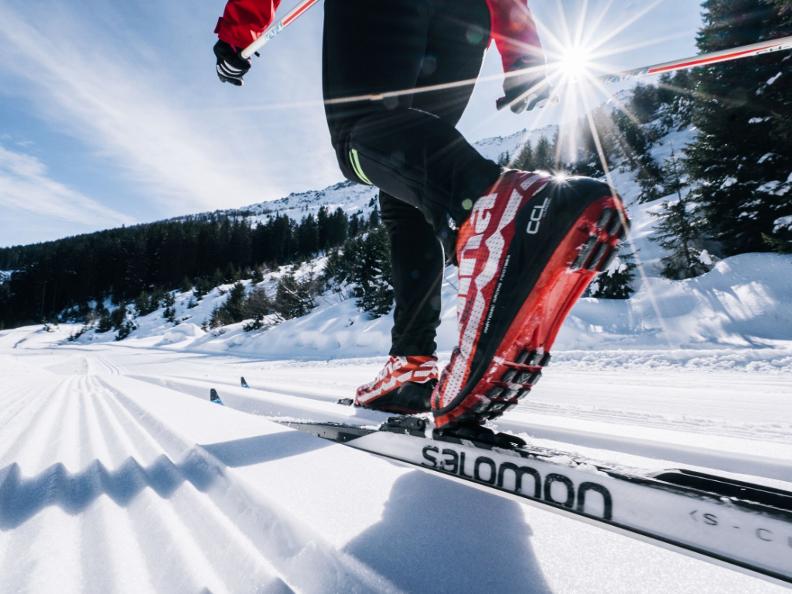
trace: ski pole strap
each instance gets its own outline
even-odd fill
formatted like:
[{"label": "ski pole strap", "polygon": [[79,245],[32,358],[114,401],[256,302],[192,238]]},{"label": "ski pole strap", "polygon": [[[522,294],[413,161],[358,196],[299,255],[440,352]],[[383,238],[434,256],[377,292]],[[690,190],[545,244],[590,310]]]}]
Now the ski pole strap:
[{"label": "ski pole strap", "polygon": [[283,30],[305,13],[313,6],[319,2],[319,0],[303,0],[283,18],[271,26],[258,38],[240,53],[243,58],[248,59],[258,50],[274,38]]}]

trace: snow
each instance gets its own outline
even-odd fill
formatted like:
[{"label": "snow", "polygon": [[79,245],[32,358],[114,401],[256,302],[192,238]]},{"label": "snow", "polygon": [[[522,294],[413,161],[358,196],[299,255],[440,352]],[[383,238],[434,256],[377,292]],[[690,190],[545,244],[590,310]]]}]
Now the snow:
[{"label": "snow", "polygon": [[529,141],[534,148],[542,137],[552,140],[558,132],[558,126],[552,125],[548,125],[543,127],[532,130],[523,130],[506,137],[495,137],[482,140],[475,143],[475,146],[482,155],[497,162],[503,153],[508,153],[513,160],[525,144]]},{"label": "snow", "polygon": [[783,74],[782,72],[778,72],[778,73],[769,79],[766,83],[769,86],[773,85],[782,75]]},{"label": "snow", "polygon": [[757,188],[757,192],[761,192],[768,193],[780,196],[787,194],[790,190],[790,184],[784,184],[778,180],[773,180],[763,184]]},{"label": "snow", "polygon": [[792,215],[788,216],[779,218],[774,221],[774,231],[778,232],[782,230],[792,228]]},{"label": "snow", "polygon": [[[644,268],[651,273],[630,300],[580,299],[557,338],[556,350],[655,349],[659,346],[697,349],[758,347],[773,349],[792,349],[792,311],[787,305],[792,302],[792,256],[772,254],[746,254],[719,261],[708,274],[684,281],[673,281],[653,275],[660,254],[654,244],[642,243],[642,222],[651,206],[636,209],[635,239]],[[318,307],[305,316],[280,323],[259,331],[245,332],[243,322],[207,332],[201,328],[215,307],[226,299],[230,284],[213,289],[194,309],[187,308],[193,293],[181,293],[176,296],[176,319],[181,321],[176,327],[164,320],[161,309],[135,320],[138,327],[125,342],[141,346],[193,352],[242,354],[269,359],[295,358],[316,359],[378,356],[389,350],[392,314],[374,320],[357,308],[353,299],[331,291],[320,298]],[[440,351],[450,351],[456,343],[456,286],[455,269],[446,270],[442,291],[441,325],[437,332]],[[114,333],[97,334],[90,331],[77,340],[78,344],[114,341]],[[267,276],[262,285],[272,290],[277,272]],[[318,264],[310,270],[316,275]]]},{"label": "snow", "polygon": [[[5,377],[0,393],[0,550],[4,591],[202,591],[223,592],[556,591],[665,592],[669,591],[780,592],[772,583],[562,516],[543,508],[334,444],[273,424],[265,415],[379,420],[382,416],[332,404],[374,373],[382,359],[297,362],[173,351],[132,342],[57,346],[72,329],[64,325],[49,334],[30,327],[0,333],[0,363]],[[739,475],[763,472],[767,484],[790,486],[782,475],[792,450],[791,378],[788,365],[779,378],[758,374],[751,378],[729,370],[706,374],[643,367],[596,372],[562,361],[550,368],[537,398],[520,406],[505,426],[530,435],[533,442],[649,469],[682,462],[707,467],[727,466]],[[217,387],[227,407],[208,403],[208,388]],[[252,388],[238,387],[243,374]]]},{"label": "snow", "polygon": [[[263,224],[276,215],[285,215],[298,222],[310,214],[316,216],[320,208],[325,207],[330,213],[339,207],[348,215],[359,212],[366,216],[372,211],[377,202],[378,190],[372,187],[343,181],[323,189],[294,193],[278,200],[253,204],[239,209],[223,210],[178,218],[173,220],[183,220],[195,217],[214,215],[246,220],[254,225]],[[553,139],[559,128],[553,124],[533,130],[521,130],[507,137],[497,137],[484,139],[474,144],[482,155],[496,161],[506,152],[513,158],[528,140],[535,146],[542,137]]]}]

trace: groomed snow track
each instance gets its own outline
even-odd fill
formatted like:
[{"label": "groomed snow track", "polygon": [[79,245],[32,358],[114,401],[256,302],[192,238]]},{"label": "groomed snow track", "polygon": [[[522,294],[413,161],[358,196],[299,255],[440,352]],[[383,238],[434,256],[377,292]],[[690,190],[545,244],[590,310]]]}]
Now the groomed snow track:
[{"label": "groomed snow track", "polygon": [[[281,364],[123,347],[64,347],[59,351],[24,349],[0,353],[5,380],[0,390],[0,588],[8,592],[207,591],[215,592],[448,591],[636,591],[684,591],[714,589],[724,592],[770,592],[779,587],[772,583],[556,515],[521,502],[271,424],[268,415],[377,423],[383,415],[341,407],[332,402],[347,391],[353,366],[326,364]],[[209,403],[209,387],[217,387],[227,407]],[[501,546],[482,547],[483,534]],[[251,388],[239,388],[240,375],[245,375]]]}]

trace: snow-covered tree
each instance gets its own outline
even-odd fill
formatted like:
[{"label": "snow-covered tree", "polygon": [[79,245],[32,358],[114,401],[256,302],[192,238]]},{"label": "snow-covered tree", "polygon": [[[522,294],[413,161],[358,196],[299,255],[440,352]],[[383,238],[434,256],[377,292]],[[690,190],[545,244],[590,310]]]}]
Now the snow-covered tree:
[{"label": "snow-covered tree", "polygon": [[353,292],[358,306],[375,317],[379,317],[388,313],[393,305],[394,296],[391,281],[390,250],[388,237],[383,226],[372,230],[363,238],[351,245],[346,257],[350,258],[351,266],[349,279],[353,285]]},{"label": "snow-covered tree", "polygon": [[636,176],[642,191],[639,197],[639,202],[647,202],[660,198],[661,174],[660,167],[652,156],[650,150],[652,145],[644,127],[629,115],[618,111],[614,116],[614,120],[619,132],[619,150],[631,167],[636,170]]},{"label": "snow-covered tree", "polygon": [[673,149],[663,169],[666,193],[673,195],[673,199],[663,202],[659,210],[652,213],[660,219],[652,240],[665,249],[667,255],[662,258],[662,274],[671,279],[682,279],[697,276],[711,270],[712,258],[706,250],[704,233],[706,222],[699,207],[689,198],[687,185],[689,181],[685,175]]},{"label": "snow-covered tree", "polygon": [[627,247],[622,247],[619,254],[613,260],[608,268],[595,278],[588,290],[588,295],[595,298],[614,299],[628,299],[634,292],[635,272],[637,268],[634,253],[627,251]]},{"label": "snow-covered tree", "polygon": [[[792,53],[780,52],[754,57],[749,61],[735,61],[701,69],[695,73],[696,89],[702,98],[694,104],[693,121],[700,132],[696,141],[688,150],[687,168],[698,182],[693,198],[702,206],[712,238],[718,240],[722,256],[781,248],[789,236],[783,220],[792,215],[792,120]],[[705,0],[704,5],[704,27],[699,34],[698,45],[702,51],[715,51],[792,34],[792,15],[787,2],[771,2],[767,0]]]},{"label": "snow-covered tree", "polygon": [[311,277],[299,280],[292,274],[284,274],[279,281],[273,303],[274,311],[284,319],[289,319],[303,316],[310,312],[315,306],[316,281]]}]

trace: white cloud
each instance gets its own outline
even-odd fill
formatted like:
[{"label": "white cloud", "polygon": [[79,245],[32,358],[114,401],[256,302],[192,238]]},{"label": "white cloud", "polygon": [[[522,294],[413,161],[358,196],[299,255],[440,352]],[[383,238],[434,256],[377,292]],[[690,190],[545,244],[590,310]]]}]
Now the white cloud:
[{"label": "white cloud", "polygon": [[[33,6],[20,3],[17,10],[8,5],[0,5],[0,42],[5,50],[1,68],[14,74],[21,83],[17,92],[29,96],[34,107],[48,119],[57,123],[59,130],[68,132],[112,160],[133,183],[146,186],[140,195],[149,195],[152,203],[165,198],[166,208],[159,207],[160,212],[174,212],[234,205],[279,196],[280,187],[266,173],[261,154],[246,150],[245,146],[230,147],[229,138],[238,139],[238,121],[223,129],[222,116],[212,119],[189,108],[178,82],[181,66],[177,58],[139,38],[129,29],[106,30],[120,14],[99,14],[99,10],[79,15],[76,7],[52,4]],[[206,71],[213,72],[213,58],[209,47],[204,47]],[[261,141],[249,143],[261,150]],[[190,99],[200,102],[200,95]]]},{"label": "white cloud", "polygon": [[13,151],[0,145],[0,208],[21,210],[36,215],[53,218],[88,227],[107,226],[134,223],[131,217],[104,206],[95,200],[50,178],[44,163],[34,156]]}]

